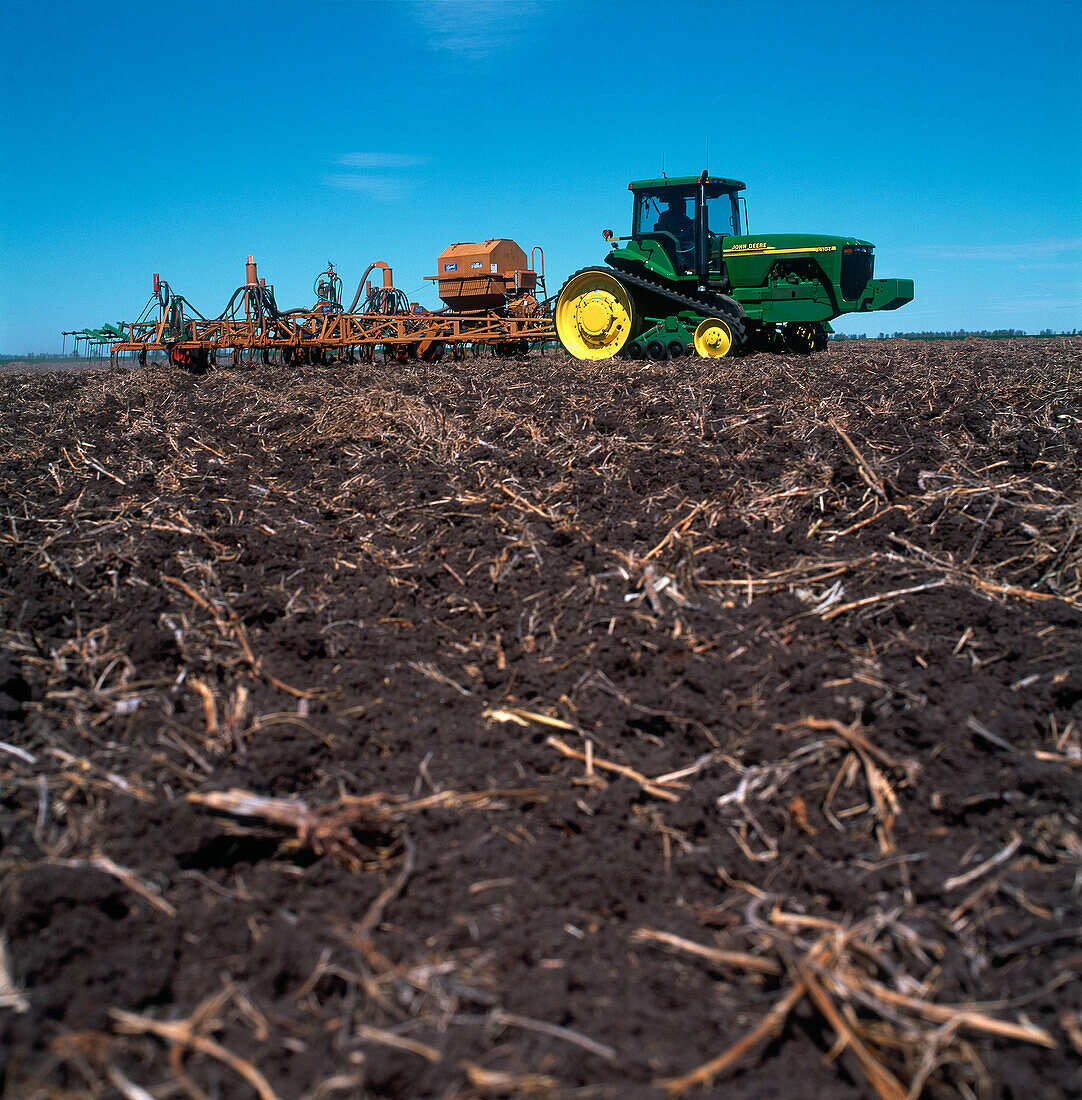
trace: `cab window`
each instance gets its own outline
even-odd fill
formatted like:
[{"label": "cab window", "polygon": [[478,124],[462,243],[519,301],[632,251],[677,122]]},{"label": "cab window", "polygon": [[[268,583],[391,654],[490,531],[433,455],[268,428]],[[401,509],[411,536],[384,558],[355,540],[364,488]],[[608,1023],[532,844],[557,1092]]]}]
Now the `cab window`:
[{"label": "cab window", "polygon": [[711,236],[731,236],[740,234],[739,212],[734,197],[730,193],[726,192],[706,199],[706,203],[708,210],[708,226]]},{"label": "cab window", "polygon": [[[695,215],[696,196],[693,190],[683,194],[668,190],[639,192],[632,235],[638,237],[667,231],[680,238],[692,234]],[[741,221],[736,195],[726,191],[706,198],[710,236],[731,236],[742,234]]]},{"label": "cab window", "polygon": [[637,214],[633,232],[634,236],[650,235],[659,232],[668,232],[678,237],[686,234],[686,225],[694,223],[694,196],[690,194],[683,194],[667,192],[641,192],[636,208]]}]

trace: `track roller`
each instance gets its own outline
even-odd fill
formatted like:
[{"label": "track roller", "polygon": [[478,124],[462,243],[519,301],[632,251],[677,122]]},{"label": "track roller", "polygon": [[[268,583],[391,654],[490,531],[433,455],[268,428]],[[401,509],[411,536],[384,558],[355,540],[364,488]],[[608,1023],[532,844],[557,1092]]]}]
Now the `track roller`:
[{"label": "track roller", "polygon": [[732,321],[714,317],[705,319],[697,326],[694,336],[694,346],[697,353],[704,358],[717,358],[738,354],[738,339]]}]

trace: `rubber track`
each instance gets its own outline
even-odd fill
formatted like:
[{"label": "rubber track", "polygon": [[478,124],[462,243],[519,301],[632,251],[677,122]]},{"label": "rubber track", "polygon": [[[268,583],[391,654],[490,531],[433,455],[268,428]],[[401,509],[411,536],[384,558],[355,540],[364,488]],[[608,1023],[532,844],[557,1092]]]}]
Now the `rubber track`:
[{"label": "rubber track", "polygon": [[715,291],[715,302],[679,294],[654,281],[613,268],[598,268],[594,270],[606,270],[620,281],[648,291],[685,309],[709,316],[719,316],[728,322],[733,329],[736,356],[745,355],[751,349],[745,324],[746,315],[737,301]]},{"label": "rubber track", "polygon": [[750,350],[750,343],[744,322],[746,315],[736,300],[715,291],[715,297],[721,300],[721,304],[678,294],[663,285],[641,277],[632,275],[621,269],[605,266],[594,266],[578,270],[564,282],[564,287],[580,275],[592,271],[602,272],[625,284],[646,290],[685,309],[709,316],[721,316],[733,327],[737,356],[747,354]]},{"label": "rubber track", "polygon": [[742,323],[746,315],[736,300],[719,292],[714,292],[715,301],[699,298],[694,298],[679,294],[652,280],[631,274],[621,269],[613,268],[598,268],[594,270],[606,270],[620,280],[649,291],[660,297],[678,304],[685,308],[710,316],[722,316],[726,319]]}]

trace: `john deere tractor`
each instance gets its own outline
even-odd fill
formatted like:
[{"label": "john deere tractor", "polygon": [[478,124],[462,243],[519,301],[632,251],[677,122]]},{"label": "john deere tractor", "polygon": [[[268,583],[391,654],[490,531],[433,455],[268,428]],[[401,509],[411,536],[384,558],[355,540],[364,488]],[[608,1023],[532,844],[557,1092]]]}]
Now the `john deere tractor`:
[{"label": "john deere tractor", "polygon": [[634,359],[665,359],[695,352],[706,357],[734,356],[757,350],[806,354],[825,348],[830,320],[844,313],[897,309],[914,298],[912,279],[873,279],[874,245],[856,238],[801,234],[749,235],[746,226],[746,204],[738,195],[746,186],[738,180],[710,176],[705,172],[699,177],[649,179],[630,183],[634,204],[631,236],[615,238],[609,229],[603,235],[612,245],[605,264],[576,272],[563,286],[555,307],[556,329],[564,349],[579,359],[603,359],[622,354]]}]

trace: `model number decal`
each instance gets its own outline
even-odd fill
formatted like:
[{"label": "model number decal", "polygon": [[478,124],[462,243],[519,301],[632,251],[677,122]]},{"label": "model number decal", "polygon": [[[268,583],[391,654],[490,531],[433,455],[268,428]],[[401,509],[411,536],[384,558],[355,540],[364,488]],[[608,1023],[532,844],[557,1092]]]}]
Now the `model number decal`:
[{"label": "model number decal", "polygon": [[788,248],[780,248],[772,246],[765,241],[745,244],[738,244],[724,250],[727,255],[754,253],[755,254],[788,254],[822,252],[832,252],[837,250],[837,246],[812,246]]}]

